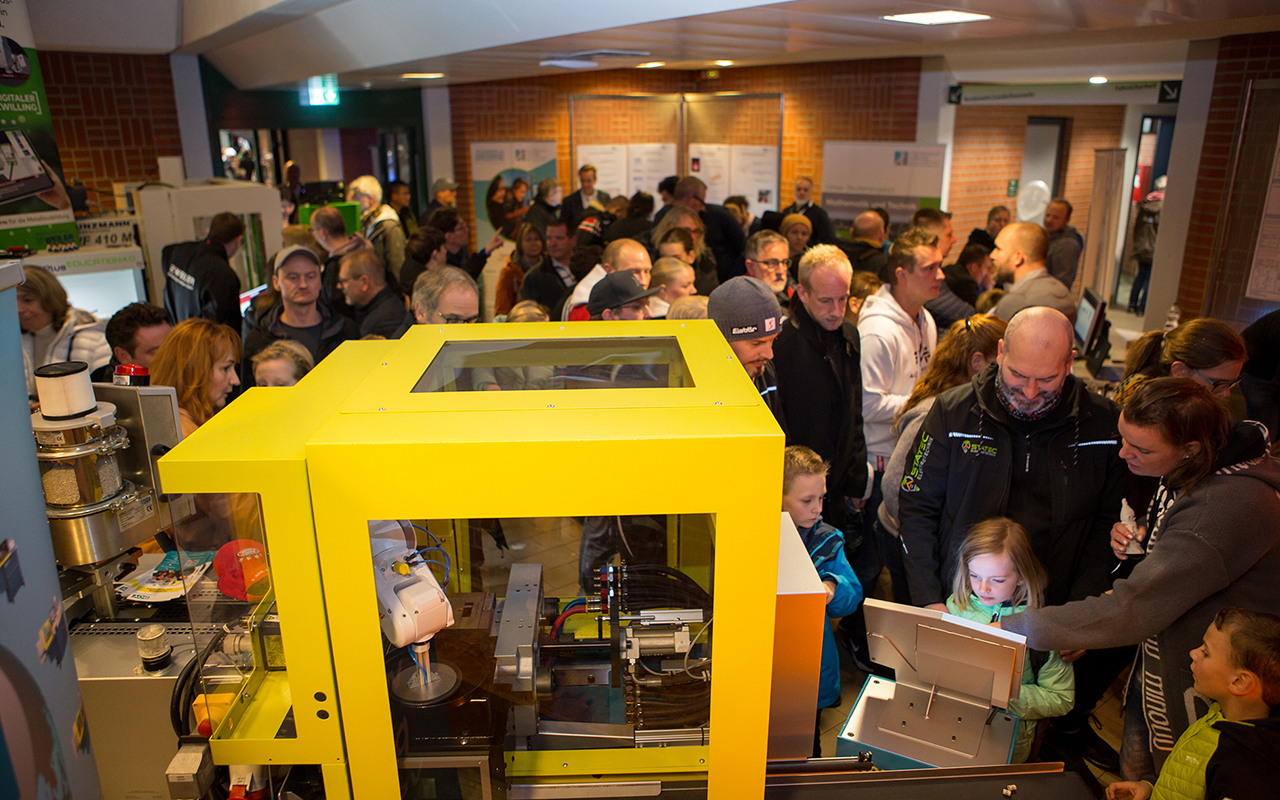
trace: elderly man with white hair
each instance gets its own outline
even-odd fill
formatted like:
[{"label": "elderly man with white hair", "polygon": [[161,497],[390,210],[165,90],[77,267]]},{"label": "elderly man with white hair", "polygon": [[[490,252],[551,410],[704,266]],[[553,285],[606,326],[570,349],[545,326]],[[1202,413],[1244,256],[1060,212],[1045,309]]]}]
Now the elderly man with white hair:
[{"label": "elderly man with white hair", "polygon": [[371,175],[363,175],[353,180],[347,190],[347,201],[358,203],[360,208],[360,230],[389,269],[398,284],[405,255],[406,237],[397,212],[390,206],[382,203],[383,195],[382,187],[377,178]]}]

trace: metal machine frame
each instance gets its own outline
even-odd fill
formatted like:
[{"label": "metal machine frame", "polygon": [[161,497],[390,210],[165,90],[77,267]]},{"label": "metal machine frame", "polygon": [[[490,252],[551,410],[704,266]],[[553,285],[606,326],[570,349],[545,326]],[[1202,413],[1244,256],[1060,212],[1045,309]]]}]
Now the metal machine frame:
[{"label": "metal machine frame", "polygon": [[[256,670],[210,743],[217,763],[320,763],[329,798],[397,796],[397,768],[367,532],[368,520],[640,514],[652,511],[651,482],[660,478],[668,514],[713,514],[719,546],[715,549],[716,671],[711,690],[711,745],[601,750],[508,752],[506,774],[530,781],[614,782],[623,776],[706,775],[711,798],[763,797],[778,561],[782,433],[713,323],[706,321],[547,323],[413,327],[402,340],[347,342],[293,388],[249,390],[160,461],[161,476],[170,492],[257,492],[272,566],[273,597],[288,655],[288,672]],[[447,341],[637,340],[651,337],[675,340],[693,385],[679,388],[620,388],[501,392],[411,392]],[[297,738],[274,739],[282,718],[292,706]]]}]

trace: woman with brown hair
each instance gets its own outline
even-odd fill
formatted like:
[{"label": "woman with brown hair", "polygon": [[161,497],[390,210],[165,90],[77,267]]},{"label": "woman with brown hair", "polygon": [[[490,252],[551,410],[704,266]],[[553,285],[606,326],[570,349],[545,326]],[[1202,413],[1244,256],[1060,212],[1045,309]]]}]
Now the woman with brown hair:
[{"label": "woman with brown hair", "polygon": [[200,318],[189,318],[174,327],[159,348],[150,368],[152,384],[175,387],[184,437],[189,435],[225,406],[233,389],[240,384],[237,369],[241,356],[241,338],[232,328]]},{"label": "woman with brown hair", "polygon": [[882,555],[889,569],[895,602],[910,603],[906,575],[903,567],[898,516],[898,487],[902,484],[911,449],[923,422],[938,395],[947,390],[967,383],[995,360],[998,344],[1005,334],[1006,322],[994,316],[975,315],[954,323],[941,341],[927,369],[896,416],[895,423],[898,439],[883,476],[884,498],[878,509],[875,529]]},{"label": "woman with brown hair", "polygon": [[1122,406],[1138,385],[1149,378],[1170,376],[1191,379],[1211,390],[1214,395],[1225,398],[1239,381],[1241,370],[1248,356],[1246,346],[1241,336],[1223,322],[1205,317],[1186,322],[1167,333],[1158,330],[1147,333],[1131,344],[1125,364],[1125,373],[1112,398]]},{"label": "woman with brown hair", "polygon": [[1225,405],[1197,380],[1170,377],[1145,380],[1129,395],[1117,423],[1124,441],[1120,454],[1134,474],[1160,478],[1159,487],[1145,515],[1147,538],[1120,522],[1113,527],[1111,545],[1118,559],[1146,556],[1106,594],[1054,607],[1030,610],[1001,619],[1002,628],[1027,636],[1029,647],[1046,650],[1098,649],[1142,643],[1130,680],[1121,753],[1122,777],[1132,781],[1157,772],[1179,735],[1206,710],[1202,701],[1194,697],[1187,653],[1200,645],[1202,635],[1221,607],[1236,606],[1280,614],[1280,596],[1274,585],[1280,570],[1280,468],[1268,453],[1264,428],[1256,422],[1232,423]]},{"label": "woman with brown hair", "polygon": [[525,223],[520,225],[515,237],[516,247],[500,272],[495,289],[495,300],[494,315],[506,315],[520,299],[520,288],[527,273],[542,265],[548,259],[545,246],[545,236],[533,224]]},{"label": "woman with brown hair", "polygon": [[[241,338],[231,328],[200,318],[190,318],[176,325],[163,342],[150,366],[152,385],[172,386],[176,392],[183,438],[188,437],[226,405],[233,389],[240,384],[237,371],[241,356]],[[228,542],[240,538],[261,540],[260,527],[256,495],[240,493],[208,493],[193,495],[197,513],[175,525],[174,538],[179,547],[186,551],[216,550]]]},{"label": "woman with brown hair", "polygon": [[897,524],[897,492],[911,455],[910,450],[935,398],[947,390],[966,384],[996,359],[996,348],[1005,334],[1006,322],[999,317],[976,314],[965,320],[956,320],[938,345],[938,349],[893,422],[897,435],[897,442],[887,463],[881,485],[887,489],[877,515],[876,537],[893,586],[893,603],[911,603],[906,585],[906,573],[902,567],[902,545]]}]

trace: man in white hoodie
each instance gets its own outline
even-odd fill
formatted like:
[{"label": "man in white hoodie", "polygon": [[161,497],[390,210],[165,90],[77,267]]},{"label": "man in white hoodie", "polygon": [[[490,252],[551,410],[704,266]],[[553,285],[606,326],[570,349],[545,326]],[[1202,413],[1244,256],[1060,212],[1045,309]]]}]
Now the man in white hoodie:
[{"label": "man in white hoodie", "polygon": [[[926,369],[937,344],[937,325],[923,305],[938,296],[942,280],[938,235],[922,228],[910,228],[896,239],[889,252],[886,272],[889,281],[865,301],[858,320],[861,348],[862,402],[864,431],[868,456],[874,470],[872,492],[863,509],[862,543],[848,557],[864,586],[874,586],[882,564],[873,526],[882,497],[881,478],[897,441],[893,426],[895,416]],[[846,542],[857,541],[855,536],[846,536]],[[897,540],[884,544],[892,546]]]}]

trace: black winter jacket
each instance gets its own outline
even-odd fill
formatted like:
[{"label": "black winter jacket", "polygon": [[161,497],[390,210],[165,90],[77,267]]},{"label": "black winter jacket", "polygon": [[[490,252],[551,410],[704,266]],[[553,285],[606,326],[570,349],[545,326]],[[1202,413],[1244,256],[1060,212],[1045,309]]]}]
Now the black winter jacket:
[{"label": "black winter jacket", "polygon": [[[242,391],[256,385],[253,373],[252,357],[273,342],[282,339],[289,338],[289,332],[281,326],[282,305],[278,303],[266,312],[246,334],[244,341],[241,371]],[[355,322],[348,317],[333,315],[323,303],[318,301],[317,306],[322,316],[320,350],[311,354],[316,365],[343,342],[359,338],[359,332]]]},{"label": "black winter jacket", "polygon": [[[944,392],[935,401],[910,452],[899,491],[900,531],[911,596],[918,606],[944,602],[954,578],[958,548],[974,523],[1007,514],[1011,479],[1013,443],[1007,415],[996,393],[995,377],[998,366],[993,364],[967,384]],[[1033,436],[1029,457],[1048,456],[1055,483],[1051,486],[1050,533],[1046,541],[1031,541],[1049,576],[1045,603],[1053,605],[1098,594],[1109,588],[1112,568],[1117,564],[1110,546],[1110,530],[1119,517],[1128,469],[1119,457],[1118,407],[1068,375],[1059,402],[1070,410]]]},{"label": "black winter jacket", "polygon": [[189,318],[200,317],[232,327],[238,333],[241,329],[242,317],[239,305],[240,280],[230,265],[224,246],[206,241],[168,245],[162,249],[162,260],[165,270],[164,305],[172,316],[175,324]]},{"label": "black winter jacket", "polygon": [[823,518],[841,530],[846,530],[845,497],[862,498],[867,482],[867,456],[862,417],[862,388],[858,331],[850,322],[843,321],[838,331],[841,340],[834,360],[821,339],[825,332],[811,317],[802,303],[797,303],[773,346],[780,400],[788,426],[787,444],[810,447],[830,464]]}]

